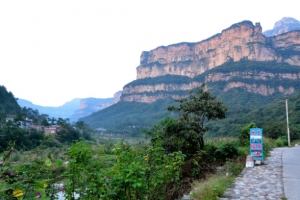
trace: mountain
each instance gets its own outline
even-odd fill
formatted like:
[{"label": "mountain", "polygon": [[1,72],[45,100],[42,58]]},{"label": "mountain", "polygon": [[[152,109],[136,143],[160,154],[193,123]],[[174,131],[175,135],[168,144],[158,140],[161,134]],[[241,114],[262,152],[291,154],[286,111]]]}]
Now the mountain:
[{"label": "mountain", "polygon": [[108,107],[120,101],[120,96],[122,95],[122,91],[119,91],[115,93],[113,98],[103,98],[105,99],[97,98],[91,98],[81,99],[79,109],[74,111],[74,113],[70,116],[70,120],[71,122],[75,122],[81,118],[85,117],[93,113]]},{"label": "mountain", "polygon": [[114,94],[114,98],[88,98],[82,99],[76,98],[69,102],[66,102],[64,105],[56,107],[42,106],[36,105],[31,102],[27,100],[22,99],[18,99],[18,103],[21,107],[25,107],[35,109],[33,110],[38,110],[40,114],[47,114],[50,116],[48,117],[60,118],[58,117],[65,119],[65,118],[69,118],[71,122],[76,122],[79,118],[87,116],[94,112],[101,110],[119,101],[122,93],[122,91],[120,91]]},{"label": "mountain", "polygon": [[287,17],[282,18],[282,19],[275,23],[274,28],[272,30],[268,30],[263,33],[265,36],[269,37],[281,34],[295,30],[300,30],[300,21],[297,20],[293,18]]},{"label": "mountain", "polygon": [[[208,89],[229,107],[227,114],[231,119],[225,123],[232,124],[238,118],[254,109],[262,108],[267,105],[282,98],[286,94],[292,94],[298,91],[300,87],[300,31],[292,31],[275,36],[267,37],[262,34],[262,28],[259,23],[254,24],[248,20],[233,25],[212,37],[196,43],[181,43],[158,47],[150,51],[141,52],[140,64],[137,68],[137,79],[124,86],[120,102],[82,119],[91,126],[97,128],[105,128],[114,133],[137,133],[131,127],[141,127],[148,128],[167,115],[173,114],[166,112],[166,107],[173,103],[171,99],[185,97],[190,90],[205,83]],[[213,130],[219,134],[228,134],[228,130],[236,133],[236,129],[227,130],[226,125],[220,126],[214,124]]]},{"label": "mountain", "polygon": [[35,109],[33,110],[38,110],[40,114],[46,114],[50,116],[48,117],[60,118],[58,117],[65,119],[65,118],[69,118],[74,112],[74,111],[78,109],[80,104],[80,100],[79,98],[75,98],[69,102],[66,102],[64,105],[56,107],[35,105],[31,102],[27,100],[22,99],[18,99],[18,103],[21,107],[25,107]]},{"label": "mountain", "polygon": [[113,98],[102,99],[92,98],[87,98],[85,99],[81,99],[79,109],[74,111],[72,115],[70,116],[70,120],[71,122],[76,121],[80,118],[87,116],[96,111],[102,110],[102,109],[112,105],[113,99]]},{"label": "mountain", "polygon": [[[259,23],[253,24],[249,21],[244,21],[233,25],[220,33],[200,42],[194,43],[182,43],[159,47],[148,52],[143,52],[140,59],[140,64],[137,68],[137,80],[134,81],[124,86],[121,101],[134,101],[150,103],[162,98],[166,98],[170,96],[174,98],[178,98],[178,91],[186,91],[198,86],[203,82],[211,80],[215,81],[228,78],[226,74],[212,74],[202,79],[203,74],[220,66],[227,63],[233,63],[245,60],[256,62],[272,62],[284,65],[285,64],[296,66],[300,66],[300,31],[294,31],[271,37],[265,37],[262,33],[262,28]],[[255,92],[259,92],[259,89],[251,89]],[[281,93],[287,91],[280,89]],[[225,89],[232,86],[228,85]],[[173,81],[170,80],[173,75]]]}]

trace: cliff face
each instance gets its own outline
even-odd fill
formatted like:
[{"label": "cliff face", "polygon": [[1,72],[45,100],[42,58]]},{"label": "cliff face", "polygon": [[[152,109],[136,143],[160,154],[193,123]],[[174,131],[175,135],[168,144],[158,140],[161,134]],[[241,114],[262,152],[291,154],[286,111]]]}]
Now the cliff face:
[{"label": "cliff face", "polygon": [[253,61],[273,61],[287,63],[300,66],[300,31],[295,31],[269,38],[265,37],[262,33],[262,28],[259,23],[253,24],[249,21],[246,21],[233,25],[229,28],[222,31],[223,32],[203,41],[196,43],[183,43],[172,45],[165,47],[159,47],[148,52],[143,52],[140,59],[140,64],[137,68],[137,79],[141,79],[149,77],[153,77],[162,76],[167,74],[178,75],[193,77],[223,64],[229,61],[234,61],[236,62],[245,59]]},{"label": "cliff face", "polygon": [[268,30],[263,33],[264,35],[268,37],[281,34],[284,33],[295,30],[300,30],[300,22],[297,20],[293,18],[287,17],[282,18],[282,19],[275,23],[274,28],[272,30]]},{"label": "cliff face", "polygon": [[[203,79],[203,81],[199,82],[191,80],[191,82],[187,84],[174,84],[176,83],[168,84],[161,84],[129,86],[124,89],[121,101],[134,101],[139,102],[152,103],[159,99],[170,98],[180,98],[186,96],[187,92],[192,89],[200,86],[203,82],[207,83],[208,88],[213,88],[215,89],[214,85],[218,84],[223,86],[218,86],[218,90],[227,91],[233,88],[241,88],[249,92],[256,93],[265,96],[271,95],[277,92],[285,94],[291,94],[295,92],[299,86],[300,74],[300,68],[298,73],[272,73],[263,71],[257,72],[255,70],[251,71],[243,72],[236,72],[236,71],[225,73],[208,73]],[[291,84],[287,86],[285,83],[287,82]]]},{"label": "cliff face", "polygon": [[[178,98],[186,96],[189,90],[199,86],[204,82],[207,83],[208,88],[213,88],[219,91],[225,92],[233,88],[242,88],[248,92],[257,93],[266,96],[271,95],[277,92],[288,94],[294,93],[299,85],[298,81],[300,78],[300,63],[300,31],[293,31],[271,37],[267,37],[262,34],[262,28],[259,23],[253,24],[249,21],[243,21],[243,22],[235,24],[219,33],[203,41],[195,43],[181,43],[167,46],[163,46],[147,52],[143,52],[140,59],[140,64],[137,68],[137,80],[124,86],[121,101],[133,101],[151,103],[162,98]],[[215,72],[220,68],[227,65],[226,70]],[[241,63],[232,70],[233,63]],[[243,65],[247,65],[249,67],[240,71]],[[288,68],[293,68],[292,72]]]},{"label": "cliff face", "polygon": [[122,91],[119,91],[115,93],[113,99],[113,104],[114,104],[120,101],[120,98],[122,94]]}]

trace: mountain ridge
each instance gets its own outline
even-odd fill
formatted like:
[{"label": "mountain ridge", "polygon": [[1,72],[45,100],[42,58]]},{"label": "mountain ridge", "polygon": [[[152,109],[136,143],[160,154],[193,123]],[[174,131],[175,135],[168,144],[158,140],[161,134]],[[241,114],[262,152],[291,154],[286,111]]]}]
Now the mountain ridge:
[{"label": "mountain ridge", "polygon": [[118,102],[122,93],[122,91],[120,91],[116,93],[115,92],[114,97],[110,98],[76,98],[70,101],[65,103],[61,106],[53,107],[55,106],[42,106],[34,104],[31,102],[27,100],[23,99],[18,99],[17,101],[19,105],[19,106],[24,107],[31,108],[35,110],[37,109],[38,110],[40,114],[46,114],[50,116],[48,117],[60,118],[64,118],[62,119],[69,118],[71,122],[75,122],[82,117],[84,117],[91,114],[91,113],[96,112],[105,108],[112,105],[113,104]]},{"label": "mountain ridge", "polygon": [[265,31],[263,34],[268,37],[274,36],[288,32],[295,30],[300,30],[300,21],[297,20],[293,18],[289,17],[285,17],[280,20],[276,22],[273,28],[273,29]]}]

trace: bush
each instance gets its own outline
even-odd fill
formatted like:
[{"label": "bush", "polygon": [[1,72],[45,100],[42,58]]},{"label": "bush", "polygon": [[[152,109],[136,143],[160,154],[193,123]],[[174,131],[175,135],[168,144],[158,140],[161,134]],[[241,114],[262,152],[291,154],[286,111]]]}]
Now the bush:
[{"label": "bush", "polygon": [[250,144],[250,135],[249,133],[251,128],[257,128],[256,124],[254,123],[250,123],[249,125],[243,128],[242,129],[240,133],[239,134],[239,142],[241,146],[249,146]]},{"label": "bush", "polygon": [[275,142],[277,146],[277,147],[281,147],[289,145],[288,144],[288,142],[286,136],[281,136],[283,137],[278,138]]},{"label": "bush", "polygon": [[218,148],[216,151],[216,152],[215,156],[218,161],[224,162],[228,159],[230,159],[235,158],[238,154],[238,150],[234,144],[232,143],[225,143],[223,144],[219,147]]},{"label": "bush", "polygon": [[283,139],[282,141],[279,137],[275,142],[277,147],[283,147],[284,146]]},{"label": "bush", "polygon": [[217,147],[214,147],[216,146],[210,144],[206,144],[204,148],[205,153],[206,157],[206,161],[212,163],[210,162],[215,162],[216,160],[216,155]]},{"label": "bush", "polygon": [[238,155],[242,156],[246,156],[250,154],[250,147],[249,146],[246,146],[242,147],[238,147]]}]

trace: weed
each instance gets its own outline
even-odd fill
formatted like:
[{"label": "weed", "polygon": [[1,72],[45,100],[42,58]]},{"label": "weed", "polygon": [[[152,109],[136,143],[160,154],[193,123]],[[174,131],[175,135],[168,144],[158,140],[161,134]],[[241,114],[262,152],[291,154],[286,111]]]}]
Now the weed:
[{"label": "weed", "polygon": [[213,175],[215,176],[212,176],[205,181],[197,182],[193,184],[193,188],[194,188],[191,193],[192,197],[196,199],[207,200],[217,199],[222,196],[224,192],[230,185],[234,180],[234,177],[230,176],[222,175],[224,176],[219,176]]}]

